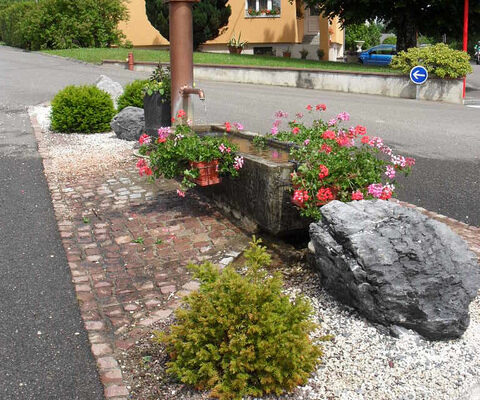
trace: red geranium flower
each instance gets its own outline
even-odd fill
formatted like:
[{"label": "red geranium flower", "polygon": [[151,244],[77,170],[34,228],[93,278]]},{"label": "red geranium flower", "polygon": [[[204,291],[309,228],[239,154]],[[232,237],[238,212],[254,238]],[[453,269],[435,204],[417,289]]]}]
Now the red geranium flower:
[{"label": "red geranium flower", "polygon": [[367,132],[366,127],[359,125],[358,124],[355,128],[355,133],[358,135],[362,135],[362,136],[366,134]]},{"label": "red geranium flower", "polygon": [[356,192],[353,192],[351,196],[352,200],[363,200],[364,198],[363,193],[361,191],[357,190]]},{"label": "red geranium flower", "polygon": [[329,139],[334,140],[336,137],[336,135],[334,131],[328,130],[322,134],[322,138],[325,139]]},{"label": "red geranium flower", "polygon": [[320,188],[318,191],[316,196],[320,204],[323,205],[334,199],[334,195],[331,190],[330,188]]},{"label": "red geranium flower", "polygon": [[318,175],[319,179],[323,179],[329,175],[329,168],[322,164],[319,167],[320,171]]}]

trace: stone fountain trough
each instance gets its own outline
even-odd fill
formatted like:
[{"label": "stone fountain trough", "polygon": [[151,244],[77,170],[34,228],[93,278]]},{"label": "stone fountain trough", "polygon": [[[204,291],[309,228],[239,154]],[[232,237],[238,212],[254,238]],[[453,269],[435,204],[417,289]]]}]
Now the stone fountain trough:
[{"label": "stone fountain trough", "polygon": [[289,153],[290,145],[273,140],[268,140],[265,148],[260,150],[253,145],[252,140],[261,135],[257,133],[241,131],[226,132],[224,127],[220,125],[200,125],[193,128],[199,135],[224,136],[239,147],[239,152],[244,158],[244,165],[237,178],[223,177],[222,182],[215,185],[199,188],[199,191],[214,201],[215,204],[247,226],[252,227],[252,223],[260,229],[276,236],[288,236],[307,229],[310,221],[300,216],[298,210],[291,204],[291,185],[290,174],[295,170],[295,163],[289,160]]}]

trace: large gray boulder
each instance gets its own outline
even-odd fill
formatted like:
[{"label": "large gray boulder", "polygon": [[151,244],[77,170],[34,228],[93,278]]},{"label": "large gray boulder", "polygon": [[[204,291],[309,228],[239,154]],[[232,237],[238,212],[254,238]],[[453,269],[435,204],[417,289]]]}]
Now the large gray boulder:
[{"label": "large gray boulder", "polygon": [[125,140],[132,141],[137,141],[144,132],[145,128],[144,109],[136,107],[128,106],[118,113],[112,120],[110,124],[113,131],[114,131],[118,138]]},{"label": "large gray boulder", "polygon": [[403,207],[395,203],[379,200],[345,203],[334,201],[320,208],[323,216],[321,221],[310,225],[310,248],[315,251],[310,261],[320,272],[323,283],[330,293],[345,303],[354,307],[370,320],[385,325],[399,325],[415,331],[427,338],[438,340],[460,337],[469,325],[468,307],[480,288],[480,269],[475,254],[469,250],[465,242],[444,224],[428,218],[416,210]]},{"label": "large gray boulder", "polygon": [[119,96],[123,94],[123,88],[121,84],[112,80],[112,79],[105,75],[100,75],[95,84],[97,88],[98,88],[108,93],[111,97],[115,108],[117,108],[117,101]]}]

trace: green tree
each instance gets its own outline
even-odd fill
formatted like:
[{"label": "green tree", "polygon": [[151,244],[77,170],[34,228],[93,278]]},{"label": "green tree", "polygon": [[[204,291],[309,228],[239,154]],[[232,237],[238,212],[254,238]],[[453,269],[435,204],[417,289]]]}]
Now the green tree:
[{"label": "green tree", "polygon": [[118,22],[128,18],[127,8],[124,0],[43,0],[38,2],[20,2],[12,1],[7,7],[0,11],[0,35],[7,44],[34,50],[51,48],[58,49],[77,47],[105,47],[115,44],[120,44],[124,38],[123,34],[118,28]]},{"label": "green tree", "polygon": [[[394,30],[397,37],[397,50],[403,50],[416,46],[417,35],[421,33],[428,36],[449,31],[453,31],[460,35],[462,30],[463,1],[439,0],[395,0],[389,1],[377,0],[304,0],[309,7],[317,6],[325,16],[332,18],[338,15],[345,25],[354,24],[361,24],[367,21],[372,21],[378,18],[385,22],[386,28]],[[471,32],[478,31],[478,11],[480,0],[472,0],[470,9]]]},{"label": "green tree", "polygon": [[[196,49],[202,44],[219,36],[223,31],[228,22],[231,12],[230,5],[226,5],[228,0],[203,0],[198,3],[194,3],[192,7],[193,19],[193,41],[194,49]],[[145,0],[147,16],[150,22],[160,33],[164,37],[169,40],[169,5],[162,0]]]},{"label": "green tree", "polygon": [[374,24],[351,24],[346,27],[345,32],[345,40],[346,48],[350,50],[355,51],[356,47],[355,41],[360,41],[360,40],[365,42],[362,47],[363,49],[367,49],[380,43],[381,32],[378,25]]}]

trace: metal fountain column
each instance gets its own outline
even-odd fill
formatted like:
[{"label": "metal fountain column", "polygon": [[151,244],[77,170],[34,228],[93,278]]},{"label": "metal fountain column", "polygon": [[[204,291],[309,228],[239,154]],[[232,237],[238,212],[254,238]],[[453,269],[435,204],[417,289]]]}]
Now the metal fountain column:
[{"label": "metal fountain column", "polygon": [[172,83],[171,90],[171,107],[172,117],[176,117],[179,110],[182,109],[186,112],[187,118],[193,121],[193,105],[189,98],[190,94],[196,94],[204,101],[204,95],[202,90],[193,88],[193,34],[192,11],[192,4],[201,0],[166,0],[169,4],[169,29],[170,51],[170,62]]}]

